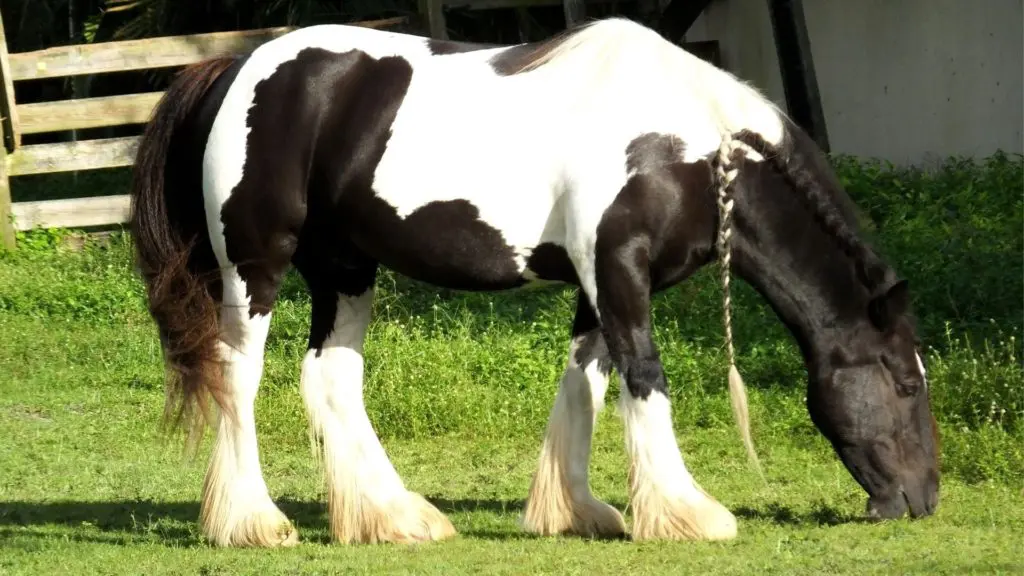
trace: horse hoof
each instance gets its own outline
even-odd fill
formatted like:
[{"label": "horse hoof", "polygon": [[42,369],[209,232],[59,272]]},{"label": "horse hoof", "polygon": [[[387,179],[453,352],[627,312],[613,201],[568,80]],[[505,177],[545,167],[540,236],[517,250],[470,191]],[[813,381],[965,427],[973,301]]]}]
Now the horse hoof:
[{"label": "horse hoof", "polygon": [[265,548],[292,547],[298,545],[299,541],[298,531],[281,511],[275,507],[271,510],[256,512],[243,519],[234,526],[228,538],[220,537],[214,535],[210,538],[215,545],[226,547],[244,547]]},{"label": "horse hoof", "polygon": [[332,510],[332,532],[336,540],[341,543],[380,543],[413,544],[444,540],[456,535],[456,530],[447,517],[420,495],[408,491],[404,497],[400,497],[385,506],[377,506],[364,501],[362,506],[356,514],[351,514],[351,510]]},{"label": "horse hoof", "polygon": [[681,498],[649,497],[634,503],[634,524],[632,536],[634,541],[657,540],[687,540],[710,541],[729,540],[737,537],[737,523],[734,515],[710,496],[700,495],[703,497],[685,500]]},{"label": "horse hoof", "polygon": [[570,534],[586,538],[607,539],[622,538],[626,533],[626,527],[622,514],[611,505],[592,497],[583,502],[567,502],[562,498],[548,499],[538,495],[528,502],[521,521],[522,528],[528,532],[543,536]]}]

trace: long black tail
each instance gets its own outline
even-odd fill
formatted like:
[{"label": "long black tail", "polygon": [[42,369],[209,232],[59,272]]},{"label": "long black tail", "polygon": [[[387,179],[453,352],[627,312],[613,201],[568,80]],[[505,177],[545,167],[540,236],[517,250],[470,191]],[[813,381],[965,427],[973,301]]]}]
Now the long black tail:
[{"label": "long black tail", "polygon": [[[186,197],[193,198],[195,206],[202,207],[201,178],[181,179],[181,173],[201,174],[201,168],[195,162],[196,154],[176,153],[186,138],[190,117],[214,82],[235,61],[230,58],[211,60],[186,68],[176,76],[158,105],[142,136],[133,170],[130,227],[138,267],[146,285],[149,310],[158,327],[168,375],[164,421],[172,430],[185,422],[188,426],[189,445],[198,440],[208,416],[209,397],[219,400],[223,378],[217,355],[219,280],[205,228],[200,232],[194,224],[183,221],[181,205]],[[174,189],[186,186],[197,190]]]}]

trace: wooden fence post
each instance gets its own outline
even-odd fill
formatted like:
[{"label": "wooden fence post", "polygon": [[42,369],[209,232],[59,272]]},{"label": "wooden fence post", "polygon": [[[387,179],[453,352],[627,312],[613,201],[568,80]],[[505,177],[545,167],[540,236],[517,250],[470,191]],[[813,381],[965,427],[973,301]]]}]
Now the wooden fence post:
[{"label": "wooden fence post", "polygon": [[14,224],[12,218],[12,203],[7,165],[7,152],[5,146],[0,146],[0,248],[12,249],[15,248],[15,233]]},{"label": "wooden fence post", "polygon": [[0,246],[11,249],[15,247],[15,233],[12,217],[12,203],[7,163],[7,151],[13,152],[20,144],[20,136],[14,97],[13,81],[10,71],[6,38],[3,25],[2,16],[0,16],[0,130],[3,136],[3,142],[0,148]]},{"label": "wooden fence post", "polygon": [[801,128],[808,132],[825,153],[830,153],[829,139],[813,62],[813,56],[803,10],[802,0],[770,0],[769,8],[780,68],[787,108],[793,119]]},{"label": "wooden fence post", "polygon": [[446,20],[444,13],[444,0],[423,0],[421,3],[421,10],[425,12],[429,33],[431,38],[441,40],[448,40]]}]

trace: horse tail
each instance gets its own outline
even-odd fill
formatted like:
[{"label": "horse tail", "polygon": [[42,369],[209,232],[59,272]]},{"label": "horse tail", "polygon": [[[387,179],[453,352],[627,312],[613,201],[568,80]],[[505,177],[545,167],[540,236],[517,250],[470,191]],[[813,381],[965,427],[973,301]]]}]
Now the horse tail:
[{"label": "horse tail", "polygon": [[194,211],[202,207],[201,167],[188,165],[189,159],[195,160],[195,152],[184,152],[192,115],[213,83],[235,61],[229,57],[203,62],[185,69],[177,75],[158,104],[142,135],[134,165],[131,191],[130,228],[138,268],[146,287],[149,312],[157,324],[167,372],[166,395],[163,423],[171,429],[187,424],[188,445],[195,446],[208,419],[208,396],[218,399],[222,389],[223,376],[218,358],[218,308],[215,298],[219,299],[219,279],[203,217],[186,221],[184,204]]},{"label": "horse tail", "polygon": [[733,152],[742,151],[743,144],[725,132],[715,162],[717,177],[717,190],[719,213],[718,251],[720,263],[721,282],[723,289],[723,317],[726,346],[729,364],[728,383],[732,410],[748,456],[759,475],[763,476],[750,431],[748,401],[745,386],[736,366],[731,319],[731,303],[730,282],[732,217],[734,202],[729,189],[739,172],[733,165]]}]

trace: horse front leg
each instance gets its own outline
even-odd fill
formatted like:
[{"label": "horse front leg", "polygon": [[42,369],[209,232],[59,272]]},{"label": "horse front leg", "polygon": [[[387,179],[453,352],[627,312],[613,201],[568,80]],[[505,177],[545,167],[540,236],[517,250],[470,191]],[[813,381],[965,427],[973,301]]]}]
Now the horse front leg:
[{"label": "horse front leg", "polygon": [[589,486],[588,471],[592,437],[598,415],[603,406],[611,365],[610,357],[592,308],[582,293],[578,299],[568,358],[568,364],[562,377],[556,399],[550,414],[545,437],[522,520],[524,530],[543,535],[570,533],[591,537],[617,537],[625,534],[625,526],[621,513],[613,507],[593,496]]},{"label": "horse front leg", "polygon": [[611,357],[626,388],[620,395],[620,411],[624,420],[626,445],[630,461],[629,488],[634,540],[666,539],[679,540],[718,540],[735,538],[737,530],[736,518],[723,506],[702,490],[686,468],[674,434],[667,384],[659,354],[652,337],[650,321],[650,282],[647,253],[633,241],[611,246],[598,242],[595,261],[595,294],[590,295],[597,304],[599,317]]}]

